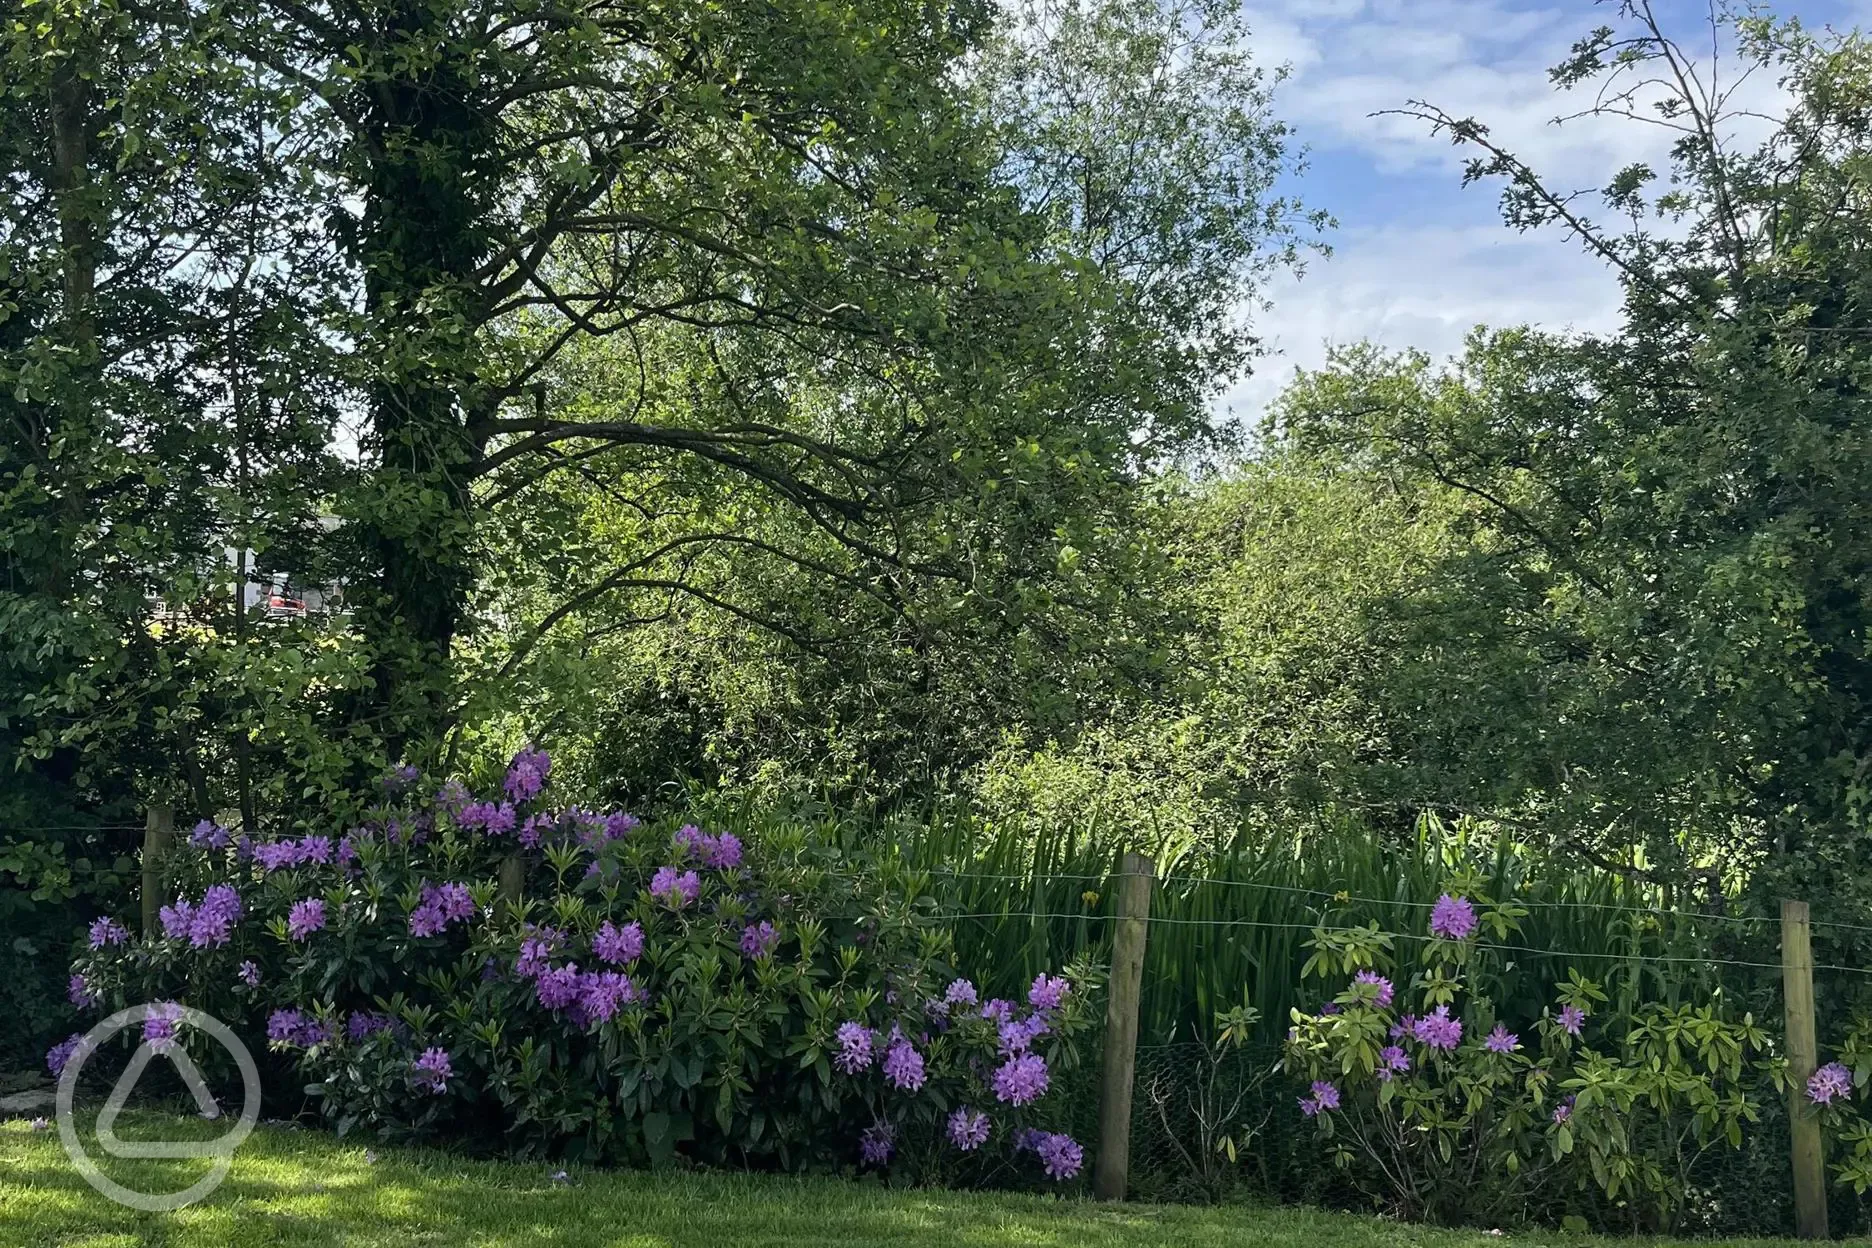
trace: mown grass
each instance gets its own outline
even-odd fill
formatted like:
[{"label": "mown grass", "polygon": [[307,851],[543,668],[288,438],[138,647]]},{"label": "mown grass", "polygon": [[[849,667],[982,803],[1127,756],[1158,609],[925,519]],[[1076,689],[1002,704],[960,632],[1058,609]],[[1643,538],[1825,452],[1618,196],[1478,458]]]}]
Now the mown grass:
[{"label": "mown grass", "polygon": [[[365,1146],[316,1132],[263,1126],[241,1147],[227,1181],[206,1201],[174,1213],[142,1213],[120,1207],[95,1194],[68,1162],[55,1130],[34,1132],[25,1121],[0,1122],[0,1243],[9,1248],[489,1248],[544,1244],[567,1248],[794,1248],[823,1244],[849,1248],[1000,1248],[1188,1245],[1192,1248],[1478,1248],[1483,1244],[1635,1245],[1636,1241],[1445,1231],[1309,1210],[1098,1205],[1082,1199],[892,1188],[878,1182],[697,1173],[574,1172],[561,1181],[544,1165],[478,1162],[432,1151],[383,1148],[372,1162]],[[111,1178],[149,1191],[178,1190],[208,1163],[100,1159]],[[222,1127],[153,1113],[128,1113],[118,1127],[124,1139],[212,1138]]]}]

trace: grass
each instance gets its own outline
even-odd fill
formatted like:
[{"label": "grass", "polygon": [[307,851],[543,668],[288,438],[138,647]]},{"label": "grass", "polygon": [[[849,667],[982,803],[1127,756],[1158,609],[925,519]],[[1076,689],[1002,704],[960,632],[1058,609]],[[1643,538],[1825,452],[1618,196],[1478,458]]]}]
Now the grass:
[{"label": "grass", "polygon": [[[441,1152],[385,1148],[372,1164],[364,1146],[317,1132],[263,1126],[240,1148],[228,1179],[207,1200],[172,1214],[125,1210],[94,1193],[70,1165],[55,1130],[34,1132],[25,1121],[0,1123],[0,1244],[7,1248],[481,1248],[548,1244],[560,1248],[797,1248],[828,1243],[843,1248],[1065,1248],[1177,1245],[1195,1248],[1468,1248],[1504,1244],[1631,1245],[1636,1242],[1542,1235],[1494,1236],[1429,1229],[1311,1210],[1097,1205],[1083,1199],[892,1188],[881,1183],[704,1173],[577,1172],[557,1183],[547,1166],[470,1161]],[[111,1178],[152,1191],[179,1190],[207,1163],[100,1159]],[[124,1139],[213,1138],[221,1126],[146,1112],[129,1112],[118,1125]]]}]

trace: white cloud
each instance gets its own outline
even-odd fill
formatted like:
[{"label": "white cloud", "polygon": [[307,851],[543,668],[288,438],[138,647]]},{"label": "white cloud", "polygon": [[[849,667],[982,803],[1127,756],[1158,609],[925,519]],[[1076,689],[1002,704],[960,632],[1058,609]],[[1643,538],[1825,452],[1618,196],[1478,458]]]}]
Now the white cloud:
[{"label": "white cloud", "polygon": [[1498,328],[1528,322],[1552,329],[1611,330],[1619,320],[1619,287],[1604,266],[1558,234],[1520,235],[1499,226],[1396,225],[1342,234],[1331,257],[1313,261],[1303,279],[1282,279],[1269,292],[1274,312],[1258,319],[1267,345],[1278,353],[1262,360],[1256,374],[1231,389],[1217,407],[1251,422],[1298,368],[1322,365],[1329,347],[1368,339],[1392,348],[1417,347],[1439,358],[1459,350],[1467,332],[1479,322]]}]

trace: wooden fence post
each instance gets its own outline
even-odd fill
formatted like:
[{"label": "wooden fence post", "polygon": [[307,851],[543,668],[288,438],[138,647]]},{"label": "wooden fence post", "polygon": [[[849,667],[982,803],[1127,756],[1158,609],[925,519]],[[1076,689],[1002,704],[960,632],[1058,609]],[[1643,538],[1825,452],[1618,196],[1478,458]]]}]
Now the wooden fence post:
[{"label": "wooden fence post", "polygon": [[1781,914],[1786,1044],[1789,1072],[1789,1111],[1797,1234],[1804,1239],[1826,1239],[1829,1234],[1821,1125],[1806,1095],[1806,1083],[1818,1065],[1809,908],[1805,901],[1783,901]]},{"label": "wooden fence post", "polygon": [[140,895],[143,935],[153,937],[159,934],[159,910],[164,900],[164,874],[173,836],[173,810],[166,806],[153,806],[148,809],[142,858]]},{"label": "wooden fence post", "polygon": [[1129,851],[1122,859],[1109,982],[1103,1056],[1098,1145],[1093,1182],[1094,1194],[1100,1200],[1123,1200],[1127,1189],[1134,1072],[1138,1033],[1139,1005],[1154,866],[1149,859]]}]

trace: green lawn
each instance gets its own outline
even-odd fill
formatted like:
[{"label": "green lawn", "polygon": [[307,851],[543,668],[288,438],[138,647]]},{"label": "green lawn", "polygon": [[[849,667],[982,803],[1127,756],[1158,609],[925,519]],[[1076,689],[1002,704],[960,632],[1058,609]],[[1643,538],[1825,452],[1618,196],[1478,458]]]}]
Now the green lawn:
[{"label": "green lawn", "polygon": [[[173,1214],[131,1212],[96,1195],[70,1165],[55,1131],[33,1132],[25,1121],[0,1122],[0,1244],[7,1248],[131,1248],[140,1244],[165,1248],[375,1248],[550,1245],[567,1248],[747,1248],[833,1244],[841,1248],[987,1248],[1043,1245],[1310,1248],[1475,1248],[1506,1243],[1582,1245],[1582,1237],[1516,1235],[1503,1238],[1402,1226],[1366,1218],[1309,1211],[1100,1205],[1078,1199],[888,1189],[879,1183],[706,1174],[658,1175],[628,1172],[577,1172],[557,1183],[545,1166],[472,1162],[437,1152],[384,1149],[373,1165],[363,1146],[320,1133],[261,1127],[241,1149],[228,1180],[206,1201]],[[153,1192],[184,1188],[208,1163],[105,1159],[104,1172],[129,1186],[140,1176]],[[118,1132],[128,1138],[180,1138],[177,1119],[126,1113]],[[185,1128],[209,1138],[220,1128],[189,1120]]]}]

